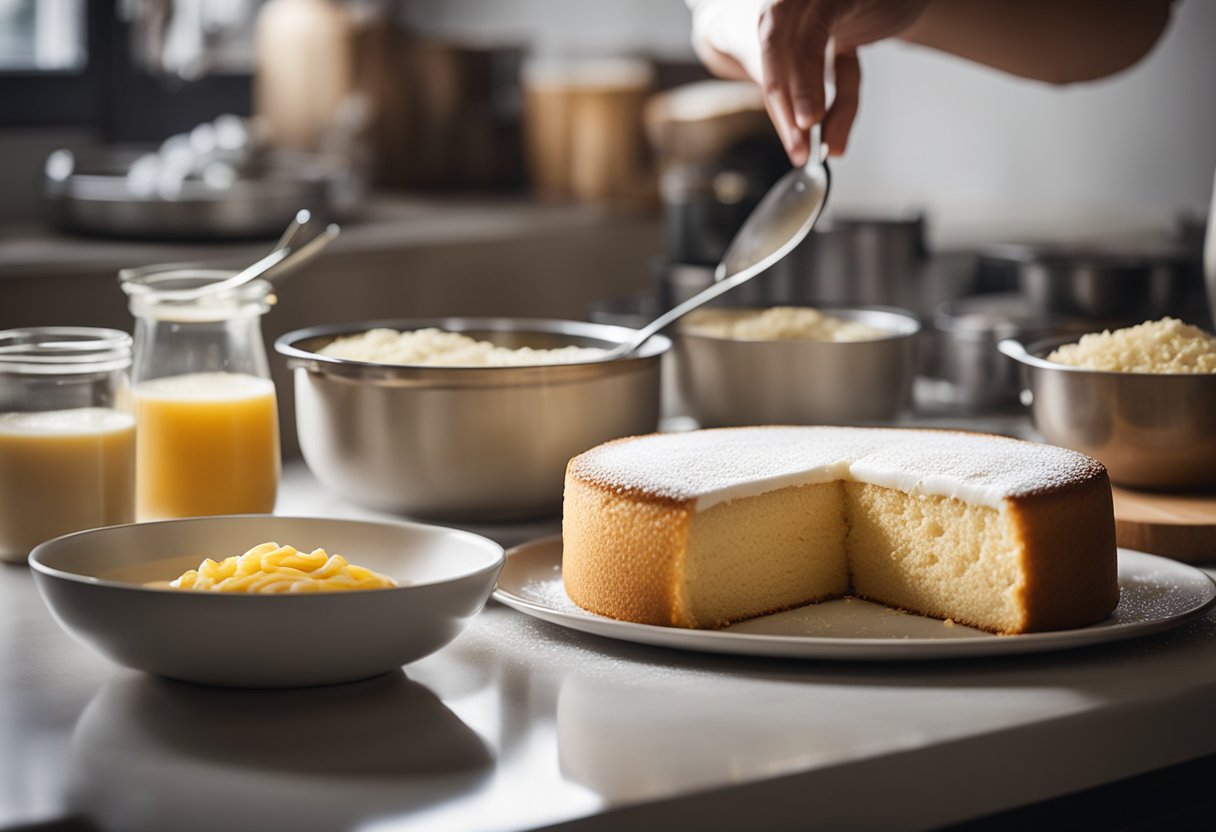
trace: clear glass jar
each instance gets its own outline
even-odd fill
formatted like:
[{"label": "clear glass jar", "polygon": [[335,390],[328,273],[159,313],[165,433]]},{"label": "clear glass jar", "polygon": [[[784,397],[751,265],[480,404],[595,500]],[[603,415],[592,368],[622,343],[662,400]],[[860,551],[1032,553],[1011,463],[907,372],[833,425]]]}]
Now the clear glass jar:
[{"label": "clear glass jar", "polygon": [[141,520],[222,514],[270,513],[274,508],[280,467],[277,403],[260,326],[260,318],[270,307],[270,284],[259,280],[236,288],[199,294],[194,291],[232,276],[233,272],[188,266],[154,266],[119,273],[134,319],[133,407],[137,422],[136,461],[136,516]]},{"label": "clear glass jar", "polygon": [[23,562],[34,545],[64,533],[134,521],[135,463],[135,422],[130,410],[129,371],[132,358],[132,339],[126,333],[105,328],[42,327],[0,331],[0,560]]}]

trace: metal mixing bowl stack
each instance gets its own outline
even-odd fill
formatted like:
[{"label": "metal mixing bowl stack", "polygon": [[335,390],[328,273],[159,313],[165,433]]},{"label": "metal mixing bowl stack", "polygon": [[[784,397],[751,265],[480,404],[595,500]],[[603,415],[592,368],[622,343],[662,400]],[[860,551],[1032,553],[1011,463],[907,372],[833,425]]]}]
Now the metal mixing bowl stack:
[{"label": "metal mixing bowl stack", "polygon": [[382,327],[403,331],[434,327],[510,348],[613,347],[628,340],[634,330],[622,327],[558,320],[446,318],[360,322],[316,327],[285,334],[275,344],[294,372],[297,428],[304,460],[323,485],[365,506],[417,516],[481,522],[545,516],[559,512],[566,464],[571,457],[612,438],[655,431],[659,419],[660,358],[672,345],[665,337],[654,336],[634,356],[614,361],[511,367],[446,367],[379,364],[325,357],[317,352],[336,338]]}]

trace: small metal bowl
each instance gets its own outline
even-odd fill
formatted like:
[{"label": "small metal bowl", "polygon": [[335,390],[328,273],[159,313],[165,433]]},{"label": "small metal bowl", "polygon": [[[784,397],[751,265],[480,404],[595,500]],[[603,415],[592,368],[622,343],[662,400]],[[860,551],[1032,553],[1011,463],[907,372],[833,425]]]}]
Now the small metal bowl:
[{"label": "small metal bowl", "polygon": [[1039,340],[1027,345],[1011,339],[1001,341],[997,348],[1023,365],[1023,377],[1032,397],[1031,410],[1035,426],[1049,442],[1092,455],[1106,466],[1113,483],[1131,487],[1162,490],[1190,490],[1216,486],[1216,378],[1210,375],[1129,373],[1096,371],[1047,361],[1045,357],[1062,344],[1076,341],[1076,335]]},{"label": "small metal bowl", "polygon": [[773,424],[846,424],[893,420],[908,406],[916,368],[916,340],[921,328],[917,317],[901,310],[877,307],[836,308],[817,306],[823,313],[869,325],[890,332],[888,337],[865,341],[827,342],[804,340],[743,340],[695,334],[682,327],[678,330],[676,356],[678,386],[688,414],[703,427]]},{"label": "small metal bowl", "polygon": [[373,321],[321,326],[288,333],[276,340],[276,350],[287,358],[295,380],[296,417],[300,446],[306,463],[324,485],[361,505],[422,517],[477,522],[526,519],[556,514],[560,509],[565,467],[570,458],[608,439],[656,431],[659,415],[661,356],[672,346],[669,339],[657,335],[632,357],[612,361],[517,367],[444,367],[388,365],[337,359],[317,354],[334,339],[381,327],[404,331],[433,327],[509,347],[555,348],[569,345],[610,348],[628,340],[635,330],[622,327],[559,320],[443,318]]}]

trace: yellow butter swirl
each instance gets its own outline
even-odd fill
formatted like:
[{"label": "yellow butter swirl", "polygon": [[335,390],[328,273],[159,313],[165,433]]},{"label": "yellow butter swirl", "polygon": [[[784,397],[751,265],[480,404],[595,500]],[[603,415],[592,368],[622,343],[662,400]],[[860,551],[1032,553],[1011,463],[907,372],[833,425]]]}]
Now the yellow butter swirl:
[{"label": "yellow butter swirl", "polygon": [[273,542],[266,542],[253,547],[242,555],[228,557],[218,562],[210,558],[204,559],[198,568],[189,570],[167,585],[171,588],[179,590],[249,593],[309,593],[391,588],[398,585],[393,579],[349,562],[340,555],[329,555],[322,547],[308,553]]}]

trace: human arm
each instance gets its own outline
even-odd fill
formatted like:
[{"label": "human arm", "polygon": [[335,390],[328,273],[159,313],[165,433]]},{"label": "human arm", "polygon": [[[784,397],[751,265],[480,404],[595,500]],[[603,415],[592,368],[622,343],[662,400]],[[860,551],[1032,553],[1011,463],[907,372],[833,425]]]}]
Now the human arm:
[{"label": "human arm", "polygon": [[[808,128],[822,120],[825,139],[835,156],[844,151],[859,102],[861,73],[856,49],[866,44],[893,37],[932,48],[1023,77],[1058,84],[1101,78],[1132,65],[1153,46],[1168,22],[1171,0],[688,0],[694,12],[694,48],[709,70],[724,77],[749,77],[761,84],[772,120],[795,165],[806,162]],[[836,94],[830,109],[824,105],[824,80],[831,42]]]}]

